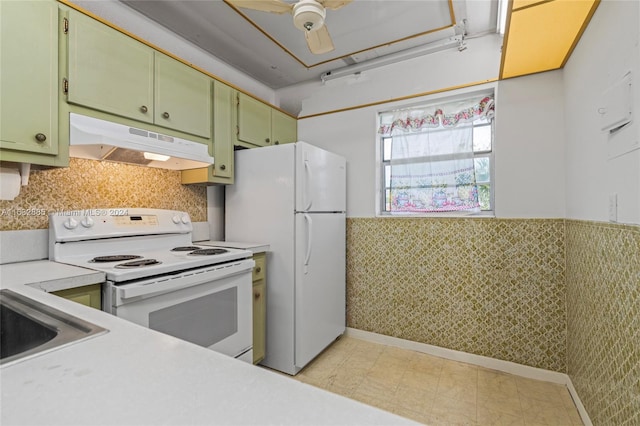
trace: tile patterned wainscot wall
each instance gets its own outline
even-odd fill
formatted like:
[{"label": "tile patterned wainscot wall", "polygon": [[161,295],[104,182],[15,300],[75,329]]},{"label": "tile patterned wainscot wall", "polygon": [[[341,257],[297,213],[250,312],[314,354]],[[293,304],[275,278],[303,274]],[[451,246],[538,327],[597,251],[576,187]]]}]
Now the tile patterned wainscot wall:
[{"label": "tile patterned wainscot wall", "polygon": [[349,327],[560,372],[566,372],[566,335],[564,219],[549,219],[355,218],[348,218],[347,223],[347,322]]},{"label": "tile patterned wainscot wall", "polygon": [[594,425],[640,425],[640,227],[591,222],[567,220],[567,259],[568,373]]},{"label": "tile patterned wainscot wall", "polygon": [[13,230],[44,229],[48,228],[48,213],[62,210],[103,209],[125,207],[170,209],[187,211],[194,222],[207,221],[207,209],[206,186],[187,186],[180,184],[180,171],[150,168],[124,164],[71,158],[70,167],[44,170],[32,170],[28,185],[21,188],[20,195],[12,201],[0,201],[0,230]]}]

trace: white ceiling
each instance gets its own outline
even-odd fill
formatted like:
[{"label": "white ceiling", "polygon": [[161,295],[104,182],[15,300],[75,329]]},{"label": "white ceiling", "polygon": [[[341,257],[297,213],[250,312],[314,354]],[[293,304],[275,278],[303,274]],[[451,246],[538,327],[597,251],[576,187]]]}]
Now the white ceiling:
[{"label": "white ceiling", "polygon": [[468,38],[496,31],[497,0],[356,0],[338,10],[328,10],[325,22],[336,47],[334,51],[320,55],[314,55],[309,51],[302,32],[295,28],[290,14],[281,15],[244,9],[235,9],[222,0],[119,0],[124,3],[259,81],[275,89],[310,80],[319,79],[322,73],[437,41],[464,32]]}]

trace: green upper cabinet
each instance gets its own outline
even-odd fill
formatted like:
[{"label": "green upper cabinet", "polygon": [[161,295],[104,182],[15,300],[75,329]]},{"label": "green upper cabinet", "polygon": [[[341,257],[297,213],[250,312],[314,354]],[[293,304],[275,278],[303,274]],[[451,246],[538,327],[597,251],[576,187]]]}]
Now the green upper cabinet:
[{"label": "green upper cabinet", "polygon": [[237,97],[237,140],[254,146],[267,146],[271,145],[271,107],[243,93],[238,92]]},{"label": "green upper cabinet", "polygon": [[52,165],[58,150],[58,92],[59,88],[58,73],[58,5],[54,2],[18,1],[0,1],[0,148],[2,152],[1,160]]},{"label": "green upper cabinet", "polygon": [[297,120],[246,94],[238,92],[237,99],[237,109],[236,124],[237,128],[236,145],[250,148],[258,146],[268,146],[292,142],[296,141],[297,131]]},{"label": "green upper cabinet", "polygon": [[153,123],[154,69],[154,50],[143,44],[72,9],[69,13],[68,48],[68,71],[69,85],[67,102],[80,105],[144,122]]},{"label": "green upper cabinet", "polygon": [[154,118],[155,124],[162,126],[208,138],[211,136],[211,85],[212,79],[200,72],[162,53],[155,52],[155,99]]},{"label": "green upper cabinet", "polygon": [[183,184],[232,184],[234,181],[234,150],[233,146],[234,142],[233,121],[233,116],[236,91],[229,86],[214,79],[213,84],[213,134],[212,153],[214,157],[214,165],[205,168],[188,170],[182,171],[181,179]]},{"label": "green upper cabinet", "polygon": [[114,29],[72,9],[69,13],[68,50],[68,102],[74,104],[210,139],[211,135],[211,98],[210,87],[212,78]]},{"label": "green upper cabinet", "polygon": [[272,140],[274,145],[290,143],[297,141],[297,120],[294,118],[278,110],[272,109],[272,116],[271,117],[272,121],[271,125],[272,129]]}]

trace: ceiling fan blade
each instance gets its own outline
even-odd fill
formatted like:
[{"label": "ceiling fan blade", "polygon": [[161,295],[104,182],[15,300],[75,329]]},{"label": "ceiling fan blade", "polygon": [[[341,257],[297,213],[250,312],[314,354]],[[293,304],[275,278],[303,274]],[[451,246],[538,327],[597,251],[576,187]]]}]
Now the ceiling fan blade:
[{"label": "ceiling fan blade", "polygon": [[224,0],[229,4],[237,8],[249,9],[266,12],[280,14],[291,13],[294,4],[288,4],[281,0]]},{"label": "ceiling fan blade", "polygon": [[325,24],[319,29],[311,32],[307,31],[304,32],[307,43],[310,50],[313,54],[320,54],[327,53],[334,50],[335,48],[326,26]]},{"label": "ceiling fan blade", "polygon": [[323,5],[326,9],[336,10],[352,2],[352,0],[318,0],[319,3]]}]

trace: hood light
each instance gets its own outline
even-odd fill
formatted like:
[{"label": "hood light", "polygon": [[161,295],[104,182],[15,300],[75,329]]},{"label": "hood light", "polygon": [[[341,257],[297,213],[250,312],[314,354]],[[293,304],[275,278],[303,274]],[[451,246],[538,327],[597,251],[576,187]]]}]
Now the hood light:
[{"label": "hood light", "polygon": [[149,160],[160,161],[168,161],[171,157],[167,155],[157,154],[156,153],[144,152],[143,154],[145,159]]}]

